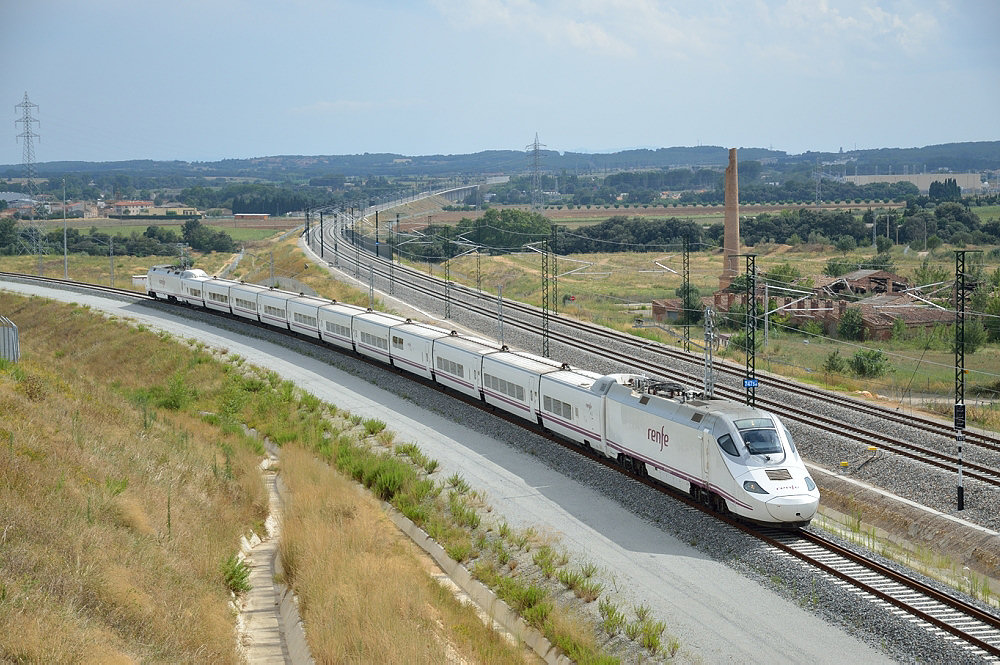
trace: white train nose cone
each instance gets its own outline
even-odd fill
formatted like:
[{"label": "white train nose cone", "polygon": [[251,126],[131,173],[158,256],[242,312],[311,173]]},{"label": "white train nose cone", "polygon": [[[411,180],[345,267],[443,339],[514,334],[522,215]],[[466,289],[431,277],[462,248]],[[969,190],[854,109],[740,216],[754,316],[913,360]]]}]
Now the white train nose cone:
[{"label": "white train nose cone", "polygon": [[811,520],[818,507],[819,499],[808,495],[793,495],[773,498],[765,504],[769,513],[773,519],[783,522],[798,522]]}]

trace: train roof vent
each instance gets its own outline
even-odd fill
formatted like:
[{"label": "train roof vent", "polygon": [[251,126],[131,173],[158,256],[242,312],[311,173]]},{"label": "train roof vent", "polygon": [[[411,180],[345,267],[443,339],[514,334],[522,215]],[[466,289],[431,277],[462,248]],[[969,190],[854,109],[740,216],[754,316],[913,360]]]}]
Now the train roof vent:
[{"label": "train roof vent", "polygon": [[649,401],[649,396],[647,395],[642,395],[639,400],[639,403],[643,405],[647,404]]},{"label": "train roof vent", "polygon": [[791,480],[792,477],[790,473],[787,469],[767,469],[766,473],[769,479],[774,481],[787,480]]},{"label": "train roof vent", "polygon": [[692,421],[697,422],[701,422],[704,416],[702,413],[694,413],[692,416]]},{"label": "train roof vent", "polygon": [[709,405],[707,404],[709,403],[699,400],[692,400],[688,402],[689,405],[694,406],[700,407]]}]

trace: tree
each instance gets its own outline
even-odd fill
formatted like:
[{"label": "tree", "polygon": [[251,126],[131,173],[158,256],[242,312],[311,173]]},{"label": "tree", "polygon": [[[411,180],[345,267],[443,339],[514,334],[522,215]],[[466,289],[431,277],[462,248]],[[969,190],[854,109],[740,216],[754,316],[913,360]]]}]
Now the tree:
[{"label": "tree", "polygon": [[801,272],[788,262],[777,265],[764,275],[764,280],[767,284],[788,287],[801,277]]},{"label": "tree", "polygon": [[863,339],[864,331],[862,313],[860,307],[849,307],[845,311],[838,324],[838,336],[844,339],[859,341]]},{"label": "tree", "polygon": [[985,319],[984,323],[987,333],[989,342],[1000,342],[1000,297],[994,296],[989,299],[985,308],[985,312],[988,316]]},{"label": "tree", "polygon": [[888,253],[891,248],[893,244],[891,239],[883,236],[878,236],[876,239],[876,248],[878,254],[884,254]]},{"label": "tree", "polygon": [[838,277],[854,270],[857,266],[856,264],[840,258],[832,258],[827,261],[824,270],[824,274],[830,277]]},{"label": "tree", "polygon": [[929,257],[925,257],[920,267],[915,270],[914,277],[916,284],[921,286],[925,285],[936,284],[948,280],[951,273],[945,267],[934,265],[933,267],[929,262]]},{"label": "tree", "polygon": [[857,241],[853,236],[845,235],[841,235],[837,240],[835,245],[837,250],[845,254],[856,249],[857,247]]},{"label": "tree", "polygon": [[961,198],[961,190],[955,178],[948,178],[941,182],[935,181],[930,184],[929,189],[929,198],[933,201],[959,201]]},{"label": "tree", "polygon": [[675,290],[675,294],[681,298],[682,306],[683,310],[679,322],[683,324],[695,324],[699,322],[703,315],[701,301],[699,295],[699,289],[693,285],[688,285],[686,291],[683,284]]}]

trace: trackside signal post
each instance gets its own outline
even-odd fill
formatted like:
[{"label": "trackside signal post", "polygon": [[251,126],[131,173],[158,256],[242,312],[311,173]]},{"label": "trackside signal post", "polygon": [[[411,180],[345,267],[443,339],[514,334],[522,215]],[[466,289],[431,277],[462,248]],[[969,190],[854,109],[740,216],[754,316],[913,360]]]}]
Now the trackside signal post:
[{"label": "trackside signal post", "polygon": [[758,384],[755,374],[755,337],[757,322],[755,263],[756,254],[746,254],[746,275],[747,279],[746,286],[747,299],[745,320],[746,324],[745,340],[746,344],[746,369],[744,381],[744,387],[746,391],[746,402],[748,406],[755,407],[755,390]]},{"label": "trackside signal post", "polygon": [[964,511],[963,457],[964,430],[966,426],[966,409],[964,401],[965,375],[965,351],[964,346],[965,338],[964,333],[965,311],[968,288],[966,281],[966,264],[965,255],[969,252],[981,252],[981,250],[955,250],[956,260],[955,295],[955,386],[954,425],[956,432],[958,467],[957,502],[957,510]]}]

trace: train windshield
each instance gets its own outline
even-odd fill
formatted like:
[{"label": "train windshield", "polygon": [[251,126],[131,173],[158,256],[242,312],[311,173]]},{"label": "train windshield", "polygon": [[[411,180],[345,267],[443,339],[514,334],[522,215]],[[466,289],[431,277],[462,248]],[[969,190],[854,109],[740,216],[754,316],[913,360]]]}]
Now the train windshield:
[{"label": "train windshield", "polygon": [[768,455],[782,452],[782,446],[772,420],[768,418],[737,419],[734,422],[750,454],[755,455]]}]

